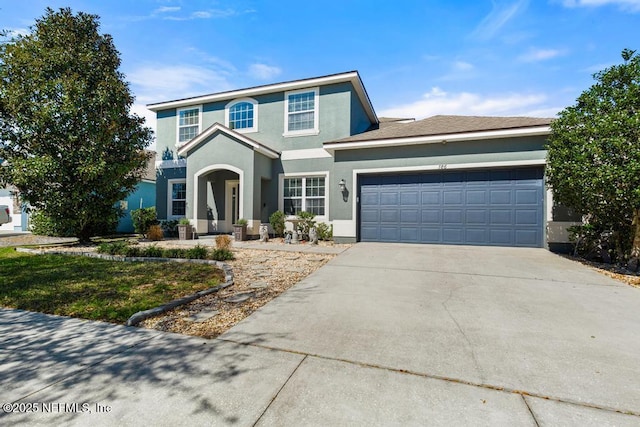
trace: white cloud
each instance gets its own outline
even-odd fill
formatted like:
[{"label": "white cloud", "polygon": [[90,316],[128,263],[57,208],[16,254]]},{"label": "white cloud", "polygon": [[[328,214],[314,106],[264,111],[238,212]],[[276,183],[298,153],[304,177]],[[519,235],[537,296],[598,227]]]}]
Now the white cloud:
[{"label": "white cloud", "polygon": [[7,28],[6,30],[8,34],[9,37],[27,36],[27,35],[31,34],[31,31],[27,28]]},{"label": "white cloud", "polygon": [[264,80],[270,80],[281,74],[282,71],[279,67],[266,65],[266,64],[255,63],[250,65],[248,71],[250,76],[257,79]]},{"label": "white cloud", "polygon": [[176,12],[180,11],[181,8],[178,6],[172,6],[174,7],[168,6],[163,6],[153,11],[154,14],[159,13],[163,13]]},{"label": "white cloud", "polygon": [[493,6],[491,11],[480,23],[471,34],[474,37],[486,40],[493,38],[505,25],[528,6],[528,0],[520,0],[512,2],[506,3],[503,1],[493,1]]},{"label": "white cloud", "polygon": [[571,8],[582,7],[598,7],[608,5],[614,5],[619,7],[620,9],[633,12],[640,12],[640,0],[563,0],[562,3],[565,7]]},{"label": "white cloud", "polygon": [[457,61],[453,63],[453,68],[458,71],[469,71],[475,68],[473,65],[467,62],[463,61]]},{"label": "white cloud", "polygon": [[227,79],[228,73],[203,67],[183,65],[169,66],[158,66],[148,65],[136,69],[126,74],[126,80],[130,82],[132,87],[132,92],[136,94],[136,101],[131,111],[147,119],[147,123],[155,132],[156,126],[155,114],[146,109],[146,104],[195,96],[229,90],[232,86]]},{"label": "white cloud", "polygon": [[519,56],[518,59],[523,62],[535,62],[547,60],[554,58],[563,54],[563,52],[559,50],[555,49],[531,49],[526,53]]},{"label": "white cloud", "polygon": [[506,93],[489,95],[467,92],[449,93],[435,86],[431,91],[423,95],[421,99],[381,110],[378,116],[389,117],[413,117],[417,119],[443,114],[448,115],[513,116],[552,116],[562,109],[546,105],[549,99],[546,95],[538,93]]}]

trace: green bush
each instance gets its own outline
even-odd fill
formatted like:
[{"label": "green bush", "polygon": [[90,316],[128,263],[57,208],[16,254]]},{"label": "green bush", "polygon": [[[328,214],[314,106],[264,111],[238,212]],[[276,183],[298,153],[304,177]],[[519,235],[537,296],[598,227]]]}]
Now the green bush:
[{"label": "green bush", "polygon": [[211,259],[219,261],[233,260],[235,258],[232,251],[231,251],[227,249],[215,249],[211,254]]},{"label": "green bush", "polygon": [[329,240],[333,240],[333,227],[325,223],[318,223],[316,226],[318,239],[321,240],[327,241]]},{"label": "green bush", "polygon": [[158,223],[155,207],[151,207],[147,208],[144,208],[133,210],[130,212],[134,226],[135,233],[142,234],[146,239],[149,228],[153,225],[159,224]]},{"label": "green bush", "polygon": [[208,254],[208,251],[206,247],[199,245],[194,246],[196,247],[191,248],[186,251],[186,258],[191,259],[206,259]]},{"label": "green bush", "polygon": [[269,217],[269,221],[273,229],[276,236],[281,236],[284,234],[285,226],[285,214],[281,211],[276,211]]},{"label": "green bush", "polygon": [[[74,229],[69,220],[64,218],[57,219],[46,215],[43,211],[33,210],[30,214],[30,231],[37,235],[68,237],[75,237]],[[108,235],[114,234],[123,211],[114,206],[106,215],[101,218],[91,218],[91,226],[86,229],[87,234],[91,236]]]},{"label": "green bush", "polygon": [[122,252],[121,254],[127,257],[137,257],[141,256],[141,251],[140,247],[131,245],[129,245],[124,248],[123,254]]},{"label": "green bush", "polygon": [[303,239],[308,240],[309,238],[309,230],[314,227],[316,223],[314,219],[315,215],[311,213],[303,211],[304,212],[299,212],[297,216],[300,221],[298,224],[298,230],[301,235]]},{"label": "green bush", "polygon": [[117,242],[101,243],[98,247],[96,252],[106,254],[113,255],[125,255],[128,247],[131,246],[125,241],[115,241]]},{"label": "green bush", "polygon": [[140,251],[140,256],[149,257],[163,257],[163,250],[155,245],[152,245],[147,247]]},{"label": "green bush", "polygon": [[186,258],[185,251],[184,249],[176,248],[167,248],[162,250],[162,257],[167,258]]},{"label": "green bush", "polygon": [[162,220],[164,221],[160,221],[160,225],[162,228],[164,232],[167,237],[176,237],[178,236],[178,232],[177,228],[178,222],[177,220]]}]

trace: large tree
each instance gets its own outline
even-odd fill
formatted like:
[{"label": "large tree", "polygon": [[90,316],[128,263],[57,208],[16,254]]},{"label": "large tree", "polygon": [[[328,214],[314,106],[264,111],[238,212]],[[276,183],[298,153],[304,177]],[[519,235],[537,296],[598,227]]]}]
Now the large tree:
[{"label": "large tree", "polygon": [[17,37],[0,44],[0,160],[0,184],[12,184],[18,189],[21,199],[50,224],[54,233],[77,236],[83,241],[104,230],[106,224],[118,216],[115,204],[133,190],[142,177],[148,159],[144,150],[151,140],[151,130],[143,126],[145,120],[129,112],[134,100],[119,68],[121,60],[110,35],[99,33],[99,16],[82,13],[73,14],[69,8],[54,11],[48,8],[44,16],[38,19],[28,35]]},{"label": "large tree", "polygon": [[608,68],[594,75],[596,83],[578,97],[576,104],[565,109],[551,125],[552,131],[548,145],[548,163],[547,176],[556,200],[586,215],[596,231],[611,231],[619,262],[636,258],[640,255],[640,57],[633,51],[626,49],[622,53],[623,63]]}]

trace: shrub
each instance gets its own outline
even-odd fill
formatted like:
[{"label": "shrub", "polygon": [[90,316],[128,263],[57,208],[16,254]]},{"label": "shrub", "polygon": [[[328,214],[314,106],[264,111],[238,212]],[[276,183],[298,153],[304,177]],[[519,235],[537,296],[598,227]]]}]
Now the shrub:
[{"label": "shrub", "polygon": [[167,248],[162,250],[162,257],[167,258],[186,258],[185,249],[175,248]]},{"label": "shrub", "polygon": [[242,218],[238,219],[235,225],[244,226],[248,224],[248,221],[246,219]]},{"label": "shrub", "polygon": [[97,252],[112,255],[124,255],[129,245],[126,241],[117,241],[115,242],[105,243],[101,243],[98,247]]},{"label": "shrub", "polygon": [[301,220],[298,224],[298,230],[301,235],[303,239],[308,240],[309,236],[309,230],[314,227],[316,223],[314,219],[315,215],[311,213],[303,211],[304,212],[299,212],[297,216]]},{"label": "shrub", "polygon": [[216,237],[216,248],[219,249],[226,249],[226,250],[230,249],[232,242],[232,241],[229,235],[220,235]]},{"label": "shrub", "polygon": [[276,236],[280,236],[284,235],[285,225],[285,214],[281,211],[276,211],[269,217],[269,221],[273,229]]},{"label": "shrub", "polygon": [[206,247],[199,245],[194,246],[196,247],[191,248],[186,251],[186,258],[191,259],[206,259],[208,254],[208,251]]},{"label": "shrub", "polygon": [[140,251],[140,256],[149,257],[162,257],[163,255],[163,250],[155,245],[152,245],[147,247]]},{"label": "shrub", "polygon": [[149,228],[153,225],[158,224],[157,218],[156,211],[155,207],[150,207],[148,208],[144,208],[132,210],[130,214],[133,221],[135,233],[142,234],[146,239]]},{"label": "shrub", "polygon": [[318,223],[316,226],[318,238],[320,240],[333,240],[333,227],[325,223]]},{"label": "shrub", "polygon": [[147,235],[150,240],[154,241],[158,241],[163,240],[164,236],[164,234],[163,230],[159,224],[153,224],[155,225],[151,225],[147,231]]},{"label": "shrub", "polygon": [[120,253],[123,255],[127,257],[139,257],[141,254],[141,249],[137,246],[127,245],[124,249],[123,253]]},{"label": "shrub", "polygon": [[177,237],[178,233],[177,229],[178,221],[176,220],[163,220],[165,221],[160,221],[160,225],[164,232],[167,237]]},{"label": "shrub", "polygon": [[221,249],[219,248],[214,250],[211,254],[210,258],[214,260],[221,261],[232,260],[235,258],[233,252],[227,249]]},{"label": "shrub", "polygon": [[179,225],[190,225],[190,220],[187,218],[181,218],[178,222]]}]

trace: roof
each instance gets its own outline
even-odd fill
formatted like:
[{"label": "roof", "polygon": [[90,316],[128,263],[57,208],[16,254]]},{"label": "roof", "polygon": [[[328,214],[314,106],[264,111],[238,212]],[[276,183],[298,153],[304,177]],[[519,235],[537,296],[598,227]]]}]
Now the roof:
[{"label": "roof", "polygon": [[254,150],[272,159],[276,159],[280,156],[279,152],[242,134],[227,127],[219,123],[215,123],[195,137],[178,148],[178,155],[186,155],[191,149],[196,147],[212,135],[218,132],[225,134],[245,143]]},{"label": "roof", "polygon": [[351,83],[359,97],[369,119],[374,123],[378,123],[378,119],[369,97],[358,72],[359,71],[352,71],[304,79],[288,81],[279,83],[256,86],[248,88],[215,93],[199,96],[168,101],[156,103],[147,104],[148,109],[155,112],[166,109],[170,109],[183,107],[218,101],[230,100],[243,97],[248,97],[277,92],[301,89],[317,86],[347,82]]},{"label": "roof", "polygon": [[547,127],[553,120],[552,118],[508,117],[468,116],[444,115],[437,115],[422,120],[410,122],[403,122],[396,119],[381,119],[385,126],[331,142],[333,144],[363,141],[368,141],[429,136],[435,136],[476,132],[491,131],[537,127]]}]

